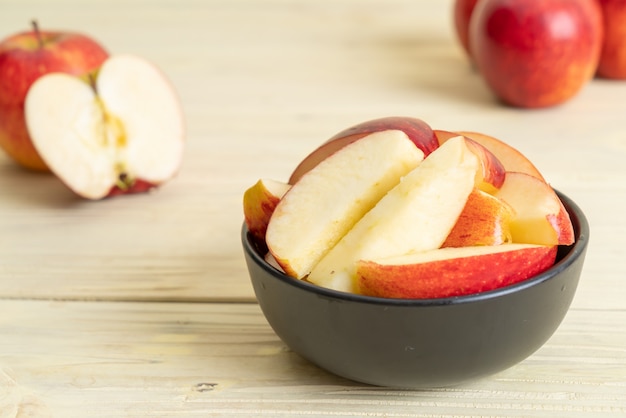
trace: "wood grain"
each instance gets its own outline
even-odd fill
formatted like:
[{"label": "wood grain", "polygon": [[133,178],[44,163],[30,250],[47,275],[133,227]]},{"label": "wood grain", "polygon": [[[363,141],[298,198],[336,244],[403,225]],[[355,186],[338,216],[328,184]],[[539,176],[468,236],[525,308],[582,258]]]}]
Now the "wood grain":
[{"label": "wood grain", "polygon": [[552,416],[575,417],[622,417],[626,411],[626,312],[612,313],[575,309],[569,313],[560,329],[546,345],[525,361],[497,375],[458,387],[419,391],[379,388],[351,382],[323,371],[287,349],[269,327],[256,304],[167,303],[51,301],[21,301],[0,301],[0,382],[9,382],[10,396],[8,400],[62,417],[85,416],[300,416],[382,416],[451,417],[498,416],[521,417]]}]

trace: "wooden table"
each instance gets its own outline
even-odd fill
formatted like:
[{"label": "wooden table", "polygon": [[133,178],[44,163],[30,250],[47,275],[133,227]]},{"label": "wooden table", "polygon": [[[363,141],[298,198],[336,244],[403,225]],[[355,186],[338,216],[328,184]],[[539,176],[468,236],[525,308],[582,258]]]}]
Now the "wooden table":
[{"label": "wooden table", "polygon": [[[451,0],[222,1],[2,0],[0,7],[0,38],[25,29],[35,17],[42,27],[83,31],[100,40],[113,53],[132,52],[153,61],[170,77],[181,97],[187,121],[187,148],[179,177],[154,193],[92,202],[78,199],[53,176],[25,172],[0,155],[0,417],[173,416],[399,416],[626,417],[626,164],[626,83],[592,80],[576,98],[561,106],[542,110],[523,110],[500,106],[468,63],[455,38],[451,22]],[[255,301],[243,259],[239,236],[243,191],[261,177],[285,179],[301,158],[331,135],[356,122],[387,115],[416,115],[439,129],[481,131],[505,139],[531,157],[554,186],[574,199],[586,211],[593,233],[578,293],[563,324],[545,346],[520,364],[494,376],[453,388],[419,391],[378,388],[347,381],[320,370],[289,351],[271,330]]]}]

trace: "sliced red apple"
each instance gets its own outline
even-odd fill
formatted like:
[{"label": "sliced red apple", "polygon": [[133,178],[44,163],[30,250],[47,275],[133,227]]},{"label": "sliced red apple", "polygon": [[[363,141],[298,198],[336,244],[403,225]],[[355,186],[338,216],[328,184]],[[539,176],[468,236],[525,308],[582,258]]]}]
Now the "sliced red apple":
[{"label": "sliced red apple", "polygon": [[29,90],[25,104],[25,115],[29,133],[38,152],[50,168],[66,185],[80,196],[91,199],[98,199],[115,194],[143,191],[166,182],[176,174],[181,163],[184,145],[184,117],[177,95],[165,76],[151,63],[132,55],[116,55],[106,60],[91,85],[74,76],[58,73],[48,74],[38,79]]},{"label": "sliced red apple", "polygon": [[[450,233],[465,205],[474,187],[476,173],[480,168],[480,163],[477,157],[469,148],[465,139],[460,136],[448,141],[432,153],[415,169],[404,177],[400,183],[382,198],[378,204],[361,219],[320,261],[313,269],[308,277],[309,281],[324,287],[350,292],[356,292],[356,262],[361,259],[371,259],[439,248]],[[316,217],[311,217],[311,223],[317,223]]]},{"label": "sliced red apple", "polygon": [[271,216],[277,204],[290,187],[288,184],[270,179],[260,179],[252,186],[244,192],[243,203],[244,219],[250,233],[258,240],[264,242],[266,230]]},{"label": "sliced red apple", "polygon": [[451,138],[461,135],[468,139],[468,145],[473,152],[479,157],[483,169],[477,173],[476,184],[478,188],[492,194],[501,187],[504,181],[506,171],[504,166],[494,154],[484,146],[468,137],[457,133],[439,130],[434,130],[440,144],[445,142]]},{"label": "sliced red apple", "polygon": [[510,221],[510,226],[513,242],[546,245],[569,245],[575,242],[574,229],[569,215],[555,191],[545,182],[529,174],[516,172],[507,172],[506,179],[502,187],[495,195],[510,204],[515,212],[515,217]]},{"label": "sliced red apple", "polygon": [[483,146],[496,156],[503,166],[506,171],[523,172],[545,181],[545,179],[535,165],[523,154],[518,150],[510,145],[494,137],[480,133],[468,131],[464,131],[452,132],[440,130],[434,130],[440,144],[450,138],[458,135],[462,135],[475,141]]},{"label": "sliced red apple", "polygon": [[403,131],[426,156],[440,145],[433,131],[429,125],[420,119],[409,117],[385,117],[363,122],[339,132],[303,159],[290,176],[289,183],[294,184],[305,173],[336,151],[362,137],[373,133],[388,130],[398,130]]},{"label": "sliced red apple", "polygon": [[356,271],[359,293],[370,296],[390,298],[406,298],[417,299],[462,296],[491,290],[516,283],[536,275],[550,268],[555,262],[557,247],[526,244],[505,244],[493,246],[476,246],[438,249],[382,259],[358,261]]},{"label": "sliced red apple", "polygon": [[391,130],[371,134],[349,144],[329,156],[300,178],[283,197],[274,210],[266,230],[266,241],[268,248],[278,263],[288,275],[298,278],[308,275],[312,268],[359,219],[376,204],[385,193],[397,184],[403,176],[420,164],[423,158],[423,152],[417,148],[403,131]]},{"label": "sliced red apple", "polygon": [[456,247],[486,245],[499,245],[512,242],[512,238],[509,225],[514,216],[514,211],[511,206],[501,199],[475,188],[469,196],[464,208],[452,230],[441,247]]}]

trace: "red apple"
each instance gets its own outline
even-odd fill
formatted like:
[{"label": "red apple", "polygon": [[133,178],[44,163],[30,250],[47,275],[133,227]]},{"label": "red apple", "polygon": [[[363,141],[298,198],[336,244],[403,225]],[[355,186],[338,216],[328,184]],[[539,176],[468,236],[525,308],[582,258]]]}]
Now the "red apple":
[{"label": "red apple", "polygon": [[336,134],[302,160],[291,175],[289,180],[289,184],[295,184],[301,176],[327,157],[344,146],[360,138],[372,133],[388,130],[398,130],[403,131],[426,156],[438,147],[438,142],[432,130],[429,125],[420,119],[409,117],[384,117],[382,118],[366,121],[346,129]]},{"label": "red apple", "polygon": [[474,189],[469,196],[464,208],[451,231],[441,247],[456,247],[486,245],[498,245],[512,242],[510,223],[514,216],[514,209],[503,200],[478,189]]},{"label": "red apple", "polygon": [[0,145],[12,159],[24,167],[35,170],[45,171],[49,170],[33,145],[25,123],[24,110],[25,97],[33,82],[46,73],[61,72],[84,77],[98,69],[108,56],[107,52],[98,42],[82,34],[56,31],[39,31],[35,23],[32,31],[15,34],[0,42]]},{"label": "red apple", "polygon": [[472,55],[469,43],[469,24],[473,11],[478,0],[456,0],[453,7],[453,18],[456,34],[464,50],[470,59]]},{"label": "red apple", "polygon": [[477,246],[439,249],[376,260],[362,260],[357,263],[357,278],[359,293],[370,296],[393,298],[411,298],[416,299],[449,297],[467,295],[491,290],[516,283],[529,278],[546,270],[554,264],[557,252],[557,246],[544,246],[524,244],[504,244],[493,246]]},{"label": "red apple", "polygon": [[598,0],[602,10],[604,27],[604,41],[597,74],[602,77],[614,79],[626,79],[626,0]]},{"label": "red apple", "polygon": [[576,95],[587,82],[595,75],[600,56],[603,37],[603,28],[601,12],[596,0],[484,0],[477,3],[470,24],[469,38],[475,64],[489,87],[501,100],[510,105],[527,108],[539,108],[560,104]]},{"label": "red apple", "polygon": [[184,151],[184,115],[175,90],[159,69],[142,58],[130,55],[109,56],[89,83],[78,77],[63,73],[51,73],[42,76],[33,83],[25,99],[24,112],[29,134],[35,148],[52,172],[79,196],[93,200],[120,194],[143,192],[169,181],[178,171]]}]

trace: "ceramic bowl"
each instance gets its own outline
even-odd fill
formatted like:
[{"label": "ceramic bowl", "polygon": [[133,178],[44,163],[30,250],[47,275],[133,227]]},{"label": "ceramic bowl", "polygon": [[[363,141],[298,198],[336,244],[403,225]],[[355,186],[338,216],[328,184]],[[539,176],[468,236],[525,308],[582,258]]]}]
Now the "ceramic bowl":
[{"label": "ceramic bowl", "polygon": [[503,371],[530,356],[550,338],[562,322],[574,297],[583,265],[589,237],[589,225],[581,209],[565,195],[558,193],[571,217],[576,233],[574,245],[560,248],[556,264],[548,270],[528,280],[492,291],[467,296],[424,300],[389,299],[348,294],[319,287],[313,284],[286,276],[266,262],[244,225],[241,238],[252,285],[263,313],[275,332],[291,350],[329,372],[358,382],[380,386],[410,388],[429,388],[455,385]]}]

